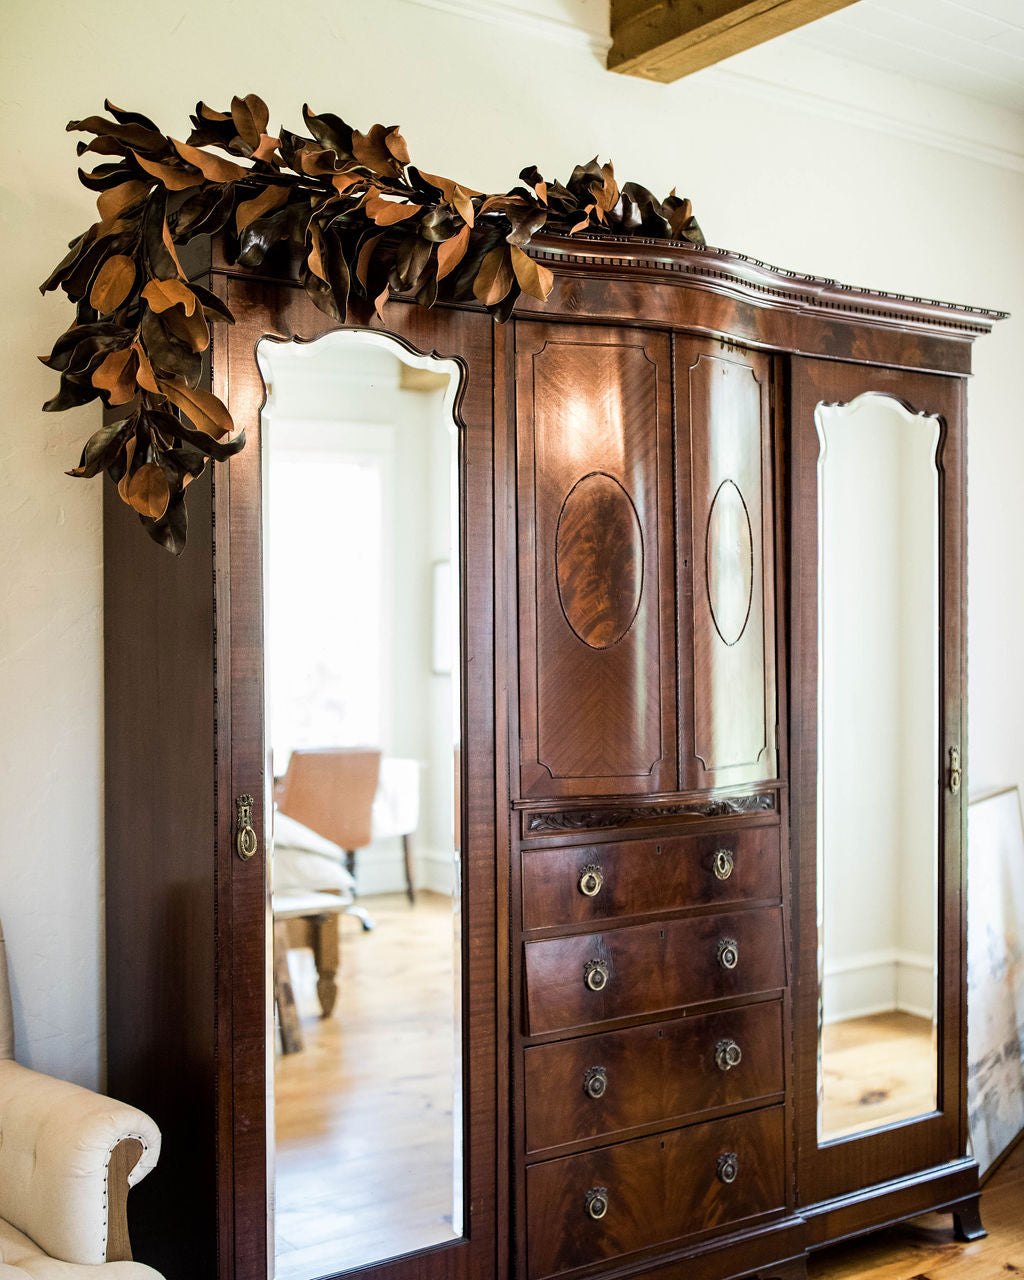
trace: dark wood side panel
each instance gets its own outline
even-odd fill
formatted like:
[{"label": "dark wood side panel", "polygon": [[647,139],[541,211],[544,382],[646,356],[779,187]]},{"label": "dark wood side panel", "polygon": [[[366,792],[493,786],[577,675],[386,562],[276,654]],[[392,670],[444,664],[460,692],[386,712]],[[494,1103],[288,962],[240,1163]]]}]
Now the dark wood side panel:
[{"label": "dark wood side panel", "polygon": [[[129,1196],[128,1213],[135,1259],[159,1269],[170,1280],[214,1276],[216,1263],[215,928],[213,870],[215,842],[214,759],[214,603],[209,472],[189,489],[189,545],[178,560],[146,538],[134,513],[121,502],[112,486],[104,484],[104,603],[106,846],[106,972],[108,1092],[149,1112],[162,1130],[163,1146],[158,1168]],[[170,1231],[167,1205],[175,1205]]]},{"label": "dark wood side panel", "polygon": [[[781,1210],[784,1204],[783,1115],[781,1108],[770,1108],[531,1166],[527,1173],[529,1277],[534,1280],[603,1259],[624,1255],[711,1228]],[[608,1211],[596,1221],[587,1212],[588,1193],[604,1192]],[[735,1172],[730,1182],[724,1161],[735,1159]]]},{"label": "dark wood side panel", "polygon": [[[677,337],[675,347],[680,481],[677,492],[681,547],[680,596],[692,602],[692,614],[680,609],[680,651],[692,665],[688,682],[693,697],[680,713],[680,758],[684,789],[706,788],[772,779],[777,775],[772,456],[770,410],[770,367],[766,357],[705,341]],[[692,594],[684,588],[692,580]]]},{"label": "dark wood side panel", "polygon": [[527,1152],[538,1152],[571,1142],[615,1134],[638,1126],[670,1123],[714,1108],[751,1103],[783,1092],[782,1010],[779,1001],[768,1002],[557,1043],[527,1047],[525,1054]]},{"label": "dark wood side panel", "polygon": [[519,461],[520,713],[522,795],[532,797],[659,792],[676,788],[671,489],[671,376],[668,338],[639,331],[534,324],[517,326],[517,408]]},{"label": "dark wood side panel", "polygon": [[[780,908],[769,908],[639,925],[529,943],[524,946],[528,1034],[536,1035],[618,1019],[653,1014],[707,1001],[740,997],[784,988],[787,979]],[[599,988],[588,984],[587,973],[593,965],[604,969]]]},{"label": "dark wood side panel", "polygon": [[[965,713],[963,674],[964,544],[964,393],[959,379],[795,358],[791,367],[790,475],[791,545],[790,599],[791,615],[790,719],[793,822],[791,838],[797,874],[794,879],[795,1054],[797,1065],[797,1204],[809,1207],[899,1178],[927,1181],[932,1171],[963,1155],[966,1137],[963,1123],[964,1083],[965,897],[963,893],[962,828],[966,786],[954,796],[948,788],[948,747],[963,744]],[[936,765],[938,822],[938,1025],[939,1079],[937,1112],[922,1118],[821,1146],[817,1145],[818,966],[817,891],[818,545],[818,439],[813,414],[818,403],[844,404],[869,391],[890,395],[917,413],[939,416],[942,424],[938,448],[940,590],[939,594],[940,740]],[[857,1216],[863,1231],[894,1216],[885,1194],[874,1195],[871,1210]],[[817,1244],[832,1237],[820,1233]]]},{"label": "dark wood side panel", "polygon": [[523,904],[524,929],[615,920],[623,917],[756,900],[779,899],[781,892],[779,829],[775,826],[758,826],[710,834],[541,849],[529,848],[522,850]]}]

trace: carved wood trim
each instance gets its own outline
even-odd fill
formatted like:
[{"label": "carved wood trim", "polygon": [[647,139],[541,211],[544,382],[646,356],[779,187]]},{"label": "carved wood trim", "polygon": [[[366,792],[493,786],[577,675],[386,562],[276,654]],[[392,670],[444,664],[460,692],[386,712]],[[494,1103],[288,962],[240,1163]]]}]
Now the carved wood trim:
[{"label": "carved wood trim", "polygon": [[776,791],[763,791],[742,794],[646,805],[616,805],[523,811],[522,826],[524,837],[537,836],[553,833],[607,829],[655,821],[676,820],[697,820],[711,818],[744,816],[751,814],[777,811]]}]

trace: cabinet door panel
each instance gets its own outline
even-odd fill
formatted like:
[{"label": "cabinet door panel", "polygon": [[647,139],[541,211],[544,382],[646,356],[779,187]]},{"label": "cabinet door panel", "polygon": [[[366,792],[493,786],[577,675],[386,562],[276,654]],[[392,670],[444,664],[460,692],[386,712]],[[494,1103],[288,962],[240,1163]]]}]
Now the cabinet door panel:
[{"label": "cabinet door panel", "polygon": [[517,327],[517,413],[519,464],[520,684],[521,792],[526,797],[658,792],[676,787],[671,497],[670,347],[666,336],[631,330],[524,324]]},{"label": "cabinet door panel", "polygon": [[775,618],[774,613],[769,361],[763,356],[723,349],[717,344],[680,339],[675,349],[680,423],[680,503],[685,504],[684,473],[688,471],[691,510],[679,509],[681,541],[690,543],[690,554],[681,550],[683,580],[692,581],[692,615],[680,610],[680,654],[692,653],[692,702],[683,712],[680,755],[685,790],[771,779],[776,776]]}]

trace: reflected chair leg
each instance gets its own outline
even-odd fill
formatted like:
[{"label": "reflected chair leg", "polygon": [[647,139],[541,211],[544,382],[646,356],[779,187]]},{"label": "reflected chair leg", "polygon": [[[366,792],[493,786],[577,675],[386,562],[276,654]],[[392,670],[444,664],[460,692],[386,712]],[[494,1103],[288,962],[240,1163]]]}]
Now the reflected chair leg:
[{"label": "reflected chair leg", "polygon": [[971,1241],[985,1237],[987,1232],[982,1223],[980,1215],[980,1198],[977,1194],[949,1207],[953,1215],[954,1232],[955,1238],[959,1241]]},{"label": "reflected chair leg", "polygon": [[407,887],[406,893],[410,904],[415,904],[415,891],[413,877],[412,848],[411,833],[404,833],[402,838],[405,872]]},{"label": "reflected chair leg", "polygon": [[274,923],[274,994],[277,1007],[283,1055],[303,1051],[304,1041],[287,964],[288,936],[286,921],[279,921]]},{"label": "reflected chair leg", "polygon": [[336,1002],[337,992],[336,977],[340,962],[337,916],[332,914],[314,917],[312,921],[312,948],[318,977],[317,992],[323,1018],[329,1018]]},{"label": "reflected chair leg", "polygon": [[375,926],[375,921],[365,909],[356,905],[350,905],[345,910],[345,914],[351,915],[357,918],[361,922],[363,930],[367,932],[371,931]]},{"label": "reflected chair leg", "polygon": [[355,876],[356,862],[356,855],[355,850],[346,850],[345,852],[346,868],[349,874],[354,877]]}]

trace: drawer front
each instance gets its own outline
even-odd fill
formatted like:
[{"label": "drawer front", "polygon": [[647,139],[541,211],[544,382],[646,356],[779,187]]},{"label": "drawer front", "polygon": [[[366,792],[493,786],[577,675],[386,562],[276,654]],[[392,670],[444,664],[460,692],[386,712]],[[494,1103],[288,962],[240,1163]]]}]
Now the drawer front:
[{"label": "drawer front", "polygon": [[783,1108],[774,1107],[535,1165],[527,1170],[528,1272],[532,1280],[679,1239],[684,1236],[783,1209],[785,1200]]},{"label": "drawer front", "polygon": [[525,1051],[526,1123],[527,1151],[534,1152],[643,1125],[679,1119],[712,1108],[747,1103],[783,1092],[782,1014],[780,1001],[770,1002],[558,1043],[529,1047]]},{"label": "drawer front", "polygon": [[780,842],[779,827],[758,827],[715,834],[548,849],[527,849],[522,854],[523,926],[528,929],[605,920],[609,918],[675,910],[697,905],[723,905],[759,899],[777,899],[781,896]]},{"label": "drawer front", "polygon": [[620,928],[592,934],[530,942],[524,945],[528,1034],[536,1035],[620,1018],[652,1014],[711,1000],[745,996],[783,988],[787,982],[780,908],[768,908]]}]

